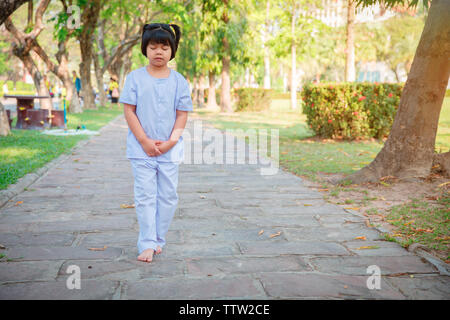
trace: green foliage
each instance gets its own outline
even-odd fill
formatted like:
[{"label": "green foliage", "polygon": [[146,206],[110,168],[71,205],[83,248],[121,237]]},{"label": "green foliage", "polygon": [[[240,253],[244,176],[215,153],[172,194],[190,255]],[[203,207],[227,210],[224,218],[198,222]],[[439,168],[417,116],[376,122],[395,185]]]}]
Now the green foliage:
[{"label": "green foliage", "polygon": [[304,87],[302,94],[302,98],[304,102],[303,112],[307,117],[307,122],[309,126],[317,135],[328,138],[352,139],[373,137],[379,139],[388,135],[393,122],[396,111],[398,107],[403,86],[402,84],[379,83],[331,83],[309,84]]},{"label": "green foliage", "polygon": [[[9,185],[17,182],[17,180],[26,174],[35,171],[63,153],[70,153],[70,150],[81,140],[88,139],[90,135],[61,136],[43,135],[40,130],[24,130],[12,129],[10,135],[0,137],[0,189],[6,189]],[[112,105],[112,106],[86,110],[78,114],[67,114],[67,123],[68,129],[76,129],[78,125],[83,124],[90,130],[98,130],[108,123],[113,119],[123,112],[121,105]],[[18,118],[13,118],[12,127],[14,127]]]},{"label": "green foliage", "polygon": [[[389,8],[390,7],[392,7],[396,5],[408,4],[408,7],[416,7],[418,4],[419,0],[356,0],[356,5],[359,6],[367,6],[372,5],[378,3],[382,4]],[[422,0],[423,2],[424,7],[428,8],[429,6],[429,1],[431,4],[431,0]]]},{"label": "green foliage", "polygon": [[272,91],[271,89],[255,88],[240,88],[238,89],[234,89],[233,93],[236,99],[236,104],[235,111],[261,111],[269,109],[271,104],[271,95]]}]

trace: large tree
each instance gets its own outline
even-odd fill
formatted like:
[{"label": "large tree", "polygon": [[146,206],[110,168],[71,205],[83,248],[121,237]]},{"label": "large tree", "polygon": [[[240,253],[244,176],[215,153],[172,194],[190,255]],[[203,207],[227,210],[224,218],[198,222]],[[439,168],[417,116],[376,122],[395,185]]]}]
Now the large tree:
[{"label": "large tree", "polygon": [[[13,54],[21,60],[29,73],[31,74],[34,84],[39,95],[49,96],[49,92],[43,80],[43,77],[36,64],[31,54],[33,48],[37,42],[37,38],[44,28],[43,15],[47,8],[51,0],[41,0],[39,3],[35,13],[35,20],[33,26],[27,26],[25,31],[19,30],[13,23],[11,17],[7,17],[5,21],[5,27],[12,35],[14,40],[12,44],[13,50],[12,49]],[[50,99],[41,99],[40,104],[42,109],[51,109],[52,107]],[[30,17],[29,21],[33,19]],[[30,14],[33,14],[32,10]]]},{"label": "large tree", "polygon": [[[93,45],[93,34],[97,25],[97,21],[99,17],[100,10],[105,0],[89,0],[83,1],[79,0],[78,3],[81,8],[81,31],[77,36],[80,46],[81,55],[82,59],[80,65],[80,71],[82,88],[83,108],[95,108],[95,104],[92,84],[91,83],[91,69]],[[101,91],[103,88],[99,88]]]},{"label": "large tree", "polygon": [[[399,105],[390,134],[382,149],[372,163],[346,178],[355,183],[374,182],[385,176],[394,176],[404,179],[417,179],[429,175],[433,162],[433,158],[437,159],[442,166],[448,165],[450,157],[450,152],[438,155],[434,154],[439,117],[450,74],[450,0],[432,0],[425,24],[402,94]],[[359,4],[368,5],[377,2],[384,2],[388,7],[399,3],[403,4],[405,0],[359,0]],[[417,0],[413,0],[408,3],[413,6],[417,6]],[[428,5],[428,1],[424,1],[424,5]],[[449,169],[444,167],[447,173]]]}]

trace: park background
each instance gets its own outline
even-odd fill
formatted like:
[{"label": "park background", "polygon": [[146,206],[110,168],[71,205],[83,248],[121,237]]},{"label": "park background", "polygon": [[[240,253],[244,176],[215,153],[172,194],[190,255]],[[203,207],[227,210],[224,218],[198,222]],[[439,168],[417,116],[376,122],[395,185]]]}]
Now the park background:
[{"label": "park background", "polygon": [[[369,224],[384,225],[392,232],[385,237],[406,246],[416,242],[424,244],[445,261],[449,261],[448,179],[437,169],[421,181],[400,181],[391,175],[373,184],[330,183],[356,172],[372,162],[386,141],[428,14],[421,0],[413,7],[397,2],[392,8],[376,2],[370,7],[364,8],[349,1],[334,0],[320,1],[231,1],[124,1],[80,0],[76,1],[25,1],[0,27],[0,86],[10,94],[54,94],[52,101],[40,100],[34,107],[62,110],[64,98],[67,102],[67,128],[97,130],[123,112],[121,105],[111,103],[109,94],[110,78],[116,76],[121,90],[127,73],[149,63],[140,51],[140,38],[143,24],[152,22],[175,23],[181,26],[182,35],[176,58],[168,64],[187,78],[191,86],[194,111],[192,118],[207,120],[219,129],[280,129],[280,164],[282,168],[306,179],[311,187],[321,190],[328,201],[365,214]],[[87,139],[87,135],[61,136],[42,135],[40,130],[15,130],[15,100],[2,98],[2,103],[12,114],[11,129],[6,136],[0,137],[0,188],[6,189],[28,173],[33,172],[63,153],[68,153],[80,140]],[[450,98],[447,90],[440,115],[435,147],[437,154],[450,151]],[[352,104],[352,117],[339,117],[343,110],[333,109],[337,106],[324,98],[335,88]],[[384,108],[382,130],[374,131],[369,120],[360,115],[367,108]],[[72,75],[73,70],[81,77],[83,99],[78,98]],[[81,28],[70,28],[71,23],[76,23],[76,8],[69,12],[70,5],[77,5]],[[323,114],[310,108],[318,101],[323,107]],[[369,101],[375,92],[381,97]],[[49,85],[42,80],[45,74],[49,80]],[[322,117],[335,112],[335,117]],[[387,195],[396,195],[387,201]]]}]

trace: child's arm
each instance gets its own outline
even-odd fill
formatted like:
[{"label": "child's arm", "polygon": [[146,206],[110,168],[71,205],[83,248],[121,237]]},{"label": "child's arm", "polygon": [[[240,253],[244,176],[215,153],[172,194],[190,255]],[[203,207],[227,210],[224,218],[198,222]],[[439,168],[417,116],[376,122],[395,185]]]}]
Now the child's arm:
[{"label": "child's arm", "polygon": [[162,142],[159,140],[155,140],[148,137],[142,127],[136,114],[136,106],[124,103],[124,114],[130,129],[148,156],[158,156],[162,154],[157,145],[155,144]]},{"label": "child's arm", "polygon": [[183,132],[188,118],[188,111],[176,110],[176,120],[170,137],[168,141],[161,142],[156,144],[161,152],[164,153],[168,151],[174,146],[175,146]]}]

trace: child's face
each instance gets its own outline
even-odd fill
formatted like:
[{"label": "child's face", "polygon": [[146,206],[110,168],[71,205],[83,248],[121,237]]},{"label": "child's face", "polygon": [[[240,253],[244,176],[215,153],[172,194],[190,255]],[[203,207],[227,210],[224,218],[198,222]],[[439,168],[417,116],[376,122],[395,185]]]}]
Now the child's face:
[{"label": "child's face", "polygon": [[170,45],[167,44],[153,43],[150,42],[147,47],[147,57],[152,65],[159,67],[166,65],[169,61],[171,56],[171,49]]}]

